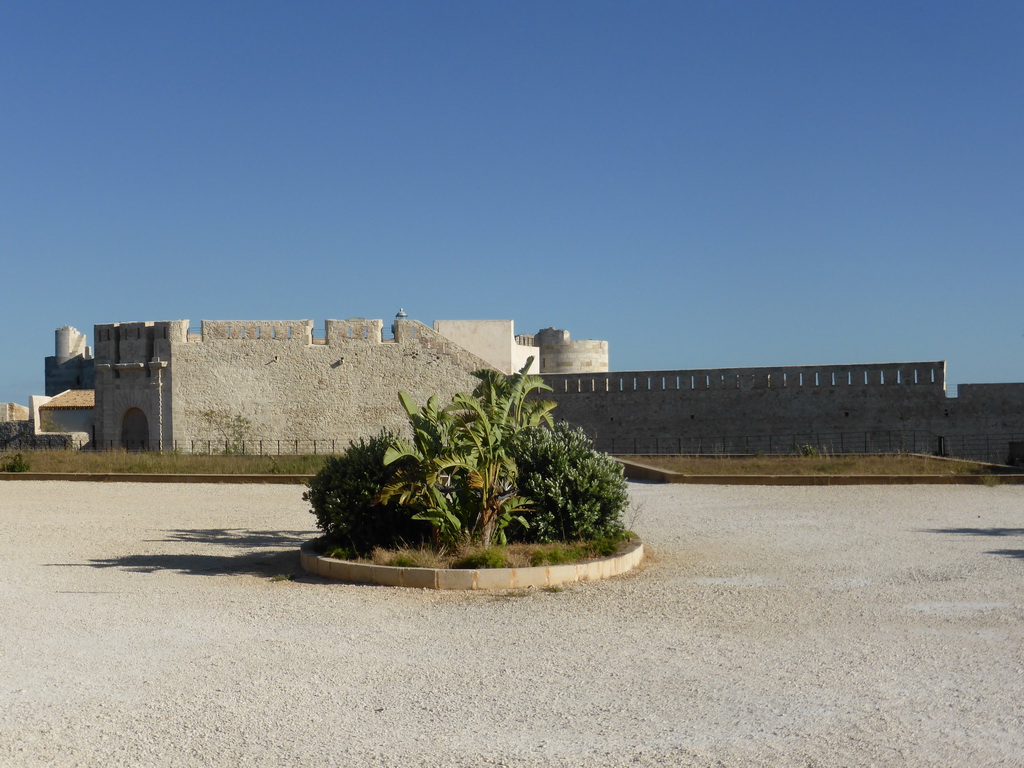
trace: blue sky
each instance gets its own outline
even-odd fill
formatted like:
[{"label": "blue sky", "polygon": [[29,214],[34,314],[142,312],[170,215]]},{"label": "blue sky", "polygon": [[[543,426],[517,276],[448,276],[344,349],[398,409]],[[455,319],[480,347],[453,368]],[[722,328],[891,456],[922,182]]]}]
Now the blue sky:
[{"label": "blue sky", "polygon": [[96,323],[143,320],[261,319],[390,318],[401,307],[418,320],[512,318],[519,333],[552,326],[608,342],[616,370],[947,359],[950,383],[1024,381],[1024,211],[1024,3],[1006,2],[539,2],[51,2],[11,1],[0,6],[0,374],[0,401],[23,402],[43,389],[43,358],[53,353],[53,330],[68,323],[88,333]]}]

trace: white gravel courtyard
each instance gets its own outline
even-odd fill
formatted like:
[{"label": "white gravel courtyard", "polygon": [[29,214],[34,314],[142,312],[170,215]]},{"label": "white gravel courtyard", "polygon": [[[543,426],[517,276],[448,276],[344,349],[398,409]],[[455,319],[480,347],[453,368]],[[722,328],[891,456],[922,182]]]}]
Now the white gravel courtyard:
[{"label": "white gravel courtyard", "polygon": [[547,591],[488,594],[436,592],[332,583],[298,574],[297,546],[316,532],[300,486],[10,482],[0,483],[0,766],[438,766],[1024,766],[1024,486],[787,487],[630,485],[635,510],[629,522],[654,554],[640,571],[615,580]]}]

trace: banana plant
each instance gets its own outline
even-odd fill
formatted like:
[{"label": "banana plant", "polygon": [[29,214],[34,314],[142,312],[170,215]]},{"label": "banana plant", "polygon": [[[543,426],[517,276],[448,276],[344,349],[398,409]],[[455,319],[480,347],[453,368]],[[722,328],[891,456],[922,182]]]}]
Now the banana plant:
[{"label": "banana plant", "polygon": [[405,391],[398,396],[412,426],[413,441],[397,440],[385,454],[385,465],[397,464],[394,480],[383,488],[377,498],[383,503],[396,496],[400,503],[415,509],[414,518],[431,522],[437,545],[457,547],[471,542],[489,546],[494,542],[505,543],[505,529],[514,521],[526,527],[530,500],[517,494],[516,486],[517,469],[511,452],[519,433],[525,428],[552,423],[553,402],[530,398],[534,391],[549,389],[538,376],[528,375],[532,357],[521,371],[509,377],[489,369],[473,374],[481,381],[470,396],[459,392],[448,407],[440,409],[435,395],[420,409]]},{"label": "banana plant", "polygon": [[517,469],[511,452],[520,430],[544,423],[552,425],[551,411],[556,405],[550,401],[528,399],[533,391],[550,389],[541,378],[527,373],[534,360],[531,356],[522,370],[510,377],[493,370],[482,370],[473,374],[481,381],[471,395],[457,394],[446,411],[454,415],[459,425],[453,434],[460,444],[469,486],[474,492],[476,511],[470,533],[471,538],[487,546],[494,542],[505,543],[505,529],[513,520],[527,527],[527,519],[521,514],[530,510],[528,499],[517,494],[516,486]]},{"label": "banana plant", "polygon": [[412,442],[398,438],[387,450],[384,457],[384,465],[397,465],[392,481],[383,487],[376,498],[382,504],[396,496],[400,504],[410,507],[414,511],[413,518],[428,521],[434,529],[434,545],[440,549],[460,545],[465,536],[468,506],[460,497],[460,489],[453,476],[454,467],[461,462],[454,452],[453,432],[457,422],[444,410],[439,408],[436,396],[430,398],[421,410],[407,393],[399,392],[399,399],[408,416],[413,434]]}]

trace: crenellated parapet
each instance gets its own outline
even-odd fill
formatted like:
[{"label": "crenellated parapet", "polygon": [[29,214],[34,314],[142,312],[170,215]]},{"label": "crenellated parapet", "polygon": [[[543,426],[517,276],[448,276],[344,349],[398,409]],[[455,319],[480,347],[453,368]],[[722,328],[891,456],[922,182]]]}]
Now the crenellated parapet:
[{"label": "crenellated parapet", "polygon": [[545,395],[558,402],[556,417],[582,426],[591,434],[603,438],[695,437],[699,436],[770,435],[782,432],[857,432],[914,427],[941,434],[954,407],[946,396],[945,362],[936,361],[829,366],[794,366],[609,372],[600,374],[544,374],[544,380],[554,390]]},{"label": "crenellated parapet", "polygon": [[350,318],[346,320],[325,320],[325,336],[324,343],[329,345],[353,342],[383,343],[383,321],[379,319],[370,320],[363,318]]},{"label": "crenellated parapet", "polygon": [[171,345],[186,342],[188,334],[188,320],[179,321],[133,322],[98,325],[94,326],[95,358],[98,372],[104,366],[132,363],[147,363],[154,360],[169,360]]},{"label": "crenellated parapet", "polygon": [[613,372],[598,374],[563,374],[545,373],[544,379],[556,392],[564,394],[602,392],[645,392],[668,391],[699,394],[708,392],[766,390],[798,391],[818,389],[890,387],[896,385],[923,388],[945,393],[945,361],[926,362],[884,363],[837,366],[796,366]]},{"label": "crenellated parapet", "polygon": [[201,341],[221,340],[279,342],[293,342],[307,345],[312,343],[313,321],[309,320],[283,321],[215,321],[203,320],[201,324]]}]

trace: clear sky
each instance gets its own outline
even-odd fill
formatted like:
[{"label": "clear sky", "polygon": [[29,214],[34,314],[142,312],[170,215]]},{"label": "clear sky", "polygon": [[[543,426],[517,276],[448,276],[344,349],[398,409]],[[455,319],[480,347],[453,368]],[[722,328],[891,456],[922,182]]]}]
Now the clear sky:
[{"label": "clear sky", "polygon": [[43,357],[53,354],[53,330],[68,323],[92,336],[93,324],[137,320],[267,319],[390,318],[402,307],[417,319],[514,319],[518,333],[551,326],[609,342],[613,370],[948,360],[950,383],[1024,381],[1024,2],[571,1],[245,2],[35,2],[11,0],[0,8],[0,401],[22,402],[43,391]]}]

